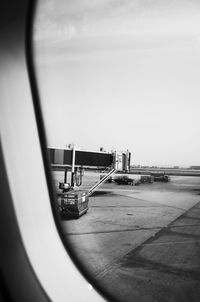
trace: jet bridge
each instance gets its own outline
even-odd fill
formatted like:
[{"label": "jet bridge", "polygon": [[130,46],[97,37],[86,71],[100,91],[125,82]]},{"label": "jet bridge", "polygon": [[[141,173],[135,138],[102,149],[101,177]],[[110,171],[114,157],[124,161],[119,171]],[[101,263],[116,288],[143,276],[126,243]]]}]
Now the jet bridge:
[{"label": "jet bridge", "polygon": [[[88,208],[89,196],[96,190],[113,174],[118,171],[123,172],[128,172],[130,168],[130,162],[131,154],[128,150],[125,152],[106,152],[102,151],[98,152],[78,150],[73,146],[70,148],[62,149],[48,148],[49,157],[52,170],[60,170],[64,171],[64,178],[63,182],[59,183],[59,187],[62,191],[62,193],[58,194],[58,207],[61,214],[68,217],[77,218],[87,212]],[[90,187],[89,190],[78,190],[77,187],[80,187],[82,183],[82,179],[84,175],[84,169],[92,169],[99,170],[104,173],[104,177],[102,178]],[[67,183],[67,173],[71,173],[71,179],[70,183]]]},{"label": "jet bridge", "polygon": [[[49,157],[51,166],[53,170],[60,170],[64,171],[64,179],[63,183],[60,183],[60,189],[63,189],[65,191],[73,189],[78,186],[81,186],[82,182],[83,172],[86,168],[90,169],[101,170],[105,170],[105,176],[96,184],[89,190],[90,194],[96,190],[102,184],[114,173],[118,171],[125,173],[129,171],[130,167],[130,162],[131,154],[128,150],[124,152],[120,152],[90,151],[80,150],[75,148],[73,145],[72,147],[64,149],[48,148]],[[67,172],[71,173],[71,182],[67,184]]]}]

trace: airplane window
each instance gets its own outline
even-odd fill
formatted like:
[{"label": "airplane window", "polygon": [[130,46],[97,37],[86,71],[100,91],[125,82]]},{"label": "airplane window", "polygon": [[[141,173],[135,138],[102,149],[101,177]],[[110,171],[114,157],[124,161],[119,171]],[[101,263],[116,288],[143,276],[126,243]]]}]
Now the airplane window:
[{"label": "airplane window", "polygon": [[33,45],[34,63],[41,108],[47,137],[47,148],[56,198],[55,202],[60,226],[69,251],[94,286],[102,291],[107,298],[116,301],[200,301],[200,250],[199,246],[200,234],[200,144],[199,137],[200,121],[199,117],[200,99],[199,83],[200,73],[200,5],[198,0],[189,1],[125,0],[74,1],[70,0],[46,0],[37,2],[33,27]]}]

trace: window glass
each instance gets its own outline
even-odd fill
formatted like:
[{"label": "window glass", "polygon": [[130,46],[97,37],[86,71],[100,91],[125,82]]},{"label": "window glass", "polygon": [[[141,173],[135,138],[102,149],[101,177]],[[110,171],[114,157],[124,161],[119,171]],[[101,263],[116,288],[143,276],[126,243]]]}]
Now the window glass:
[{"label": "window glass", "polygon": [[[54,178],[58,207],[64,202],[73,203],[72,199],[67,201],[63,193],[78,192],[76,198],[84,203],[88,196],[78,195],[91,189],[95,183],[112,170],[111,166],[105,164],[105,173],[101,164],[95,164],[88,169],[93,159],[88,155],[89,164],[83,161],[72,167],[72,160],[67,168],[63,166],[64,149],[69,151],[73,158],[74,149],[78,159],[78,150],[107,154],[106,162],[114,154],[114,150],[124,151],[130,164],[129,175],[123,169],[114,174],[110,174],[107,180],[89,196],[89,209],[86,214],[77,219],[61,219],[60,221],[67,241],[87,271],[107,293],[121,301],[144,301],[148,296],[150,301],[157,301],[185,299],[188,292],[193,297],[199,296],[199,281],[194,278],[200,273],[197,242],[200,234],[198,223],[200,217],[198,213],[200,164],[199,116],[200,102],[199,80],[200,76],[200,1],[114,0],[76,0],[46,0],[38,2],[36,9],[33,40],[34,44],[34,61],[41,104],[47,136],[48,148],[61,149],[51,154],[52,174]],[[75,189],[67,191],[71,185]],[[131,154],[131,162],[128,154],[127,149]]]}]

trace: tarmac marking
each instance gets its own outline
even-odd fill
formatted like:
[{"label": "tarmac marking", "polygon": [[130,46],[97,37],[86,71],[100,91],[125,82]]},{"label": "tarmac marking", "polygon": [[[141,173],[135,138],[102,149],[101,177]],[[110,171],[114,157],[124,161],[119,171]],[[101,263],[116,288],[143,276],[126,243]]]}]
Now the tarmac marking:
[{"label": "tarmac marking", "polygon": [[180,267],[176,267],[172,265],[169,265],[147,259],[146,258],[139,255],[135,255],[134,258],[126,257],[119,263],[118,264],[128,268],[132,267],[145,269],[145,268],[158,271],[161,272],[173,274],[186,278],[191,278],[196,280],[200,280],[200,272],[192,269],[185,269]]},{"label": "tarmac marking", "polygon": [[[168,228],[166,232],[167,235],[173,236],[177,236],[191,238],[191,237],[194,238],[200,239],[200,234],[198,235],[190,233],[181,232],[170,230],[170,228]],[[186,226],[184,226],[184,229],[188,227]],[[195,226],[193,225],[192,225],[193,228]],[[191,229],[191,225],[190,227]],[[176,228],[175,226],[174,228]]]},{"label": "tarmac marking", "polygon": [[[152,205],[148,206],[150,205],[143,206],[125,206],[127,207],[142,207],[146,208],[151,207],[166,207],[175,209],[180,210],[184,212],[185,212],[186,209],[170,205],[166,204],[156,201],[151,201],[147,199],[137,198],[139,197],[132,196],[132,194],[128,194],[124,195],[120,194],[116,194],[123,197],[126,196],[124,197],[129,197],[133,199],[138,199],[136,200],[142,201],[147,203],[149,202],[158,204],[159,205],[150,206]],[[124,206],[103,206],[101,207],[123,207],[121,208],[126,207]],[[101,206],[92,206],[93,205],[89,206],[92,208],[93,207],[98,207],[100,208]]]},{"label": "tarmac marking", "polygon": [[[184,208],[182,208],[174,206],[168,204],[162,203],[158,201],[145,199],[140,198],[133,196],[131,195],[133,194],[125,194],[127,195],[122,195],[120,196],[130,197],[134,199],[136,199],[140,201],[146,202],[150,202],[158,204],[159,206],[156,206],[158,207],[160,206],[165,207],[171,208],[183,211],[184,213],[186,209]],[[149,207],[148,205],[145,207]],[[152,207],[154,206],[149,206]]]},{"label": "tarmac marking", "polygon": [[74,233],[70,232],[72,233],[64,233],[67,235],[85,235],[100,234],[120,232],[127,232],[147,230],[159,230],[163,228],[162,226],[157,226],[159,227],[143,228],[132,228],[128,229],[116,230],[100,231],[86,232],[82,233],[78,232]]},{"label": "tarmac marking", "polygon": [[182,219],[187,219],[196,220],[200,220],[200,217],[188,216],[184,215],[183,214]]},{"label": "tarmac marking", "polygon": [[133,228],[118,230],[99,231],[85,232],[67,232],[64,234],[69,235],[86,235],[99,234],[121,232],[132,232],[136,231],[155,230],[160,230],[164,231],[169,228],[171,229],[174,228],[178,228],[193,227],[200,226],[200,224],[185,224],[187,225],[183,225],[167,226],[165,227],[161,226],[157,226],[148,228],[142,227],[144,228]]},{"label": "tarmac marking", "polygon": [[[167,245],[182,244],[190,244],[198,242],[200,242],[200,239],[198,240],[182,241],[172,241],[157,243],[144,243],[140,245],[140,247],[144,246],[148,246],[146,245],[150,246],[163,245]],[[182,235],[185,236],[185,234]]]},{"label": "tarmac marking", "polygon": [[145,206],[147,205],[143,206],[132,206],[134,205],[128,206],[121,206],[115,205],[111,206],[107,205],[109,206],[105,205],[107,206],[104,205],[100,206],[91,205],[93,206],[90,206],[90,208],[134,208],[132,209],[137,208],[152,208],[165,207],[169,207],[165,205],[159,206],[161,205],[151,205]]}]

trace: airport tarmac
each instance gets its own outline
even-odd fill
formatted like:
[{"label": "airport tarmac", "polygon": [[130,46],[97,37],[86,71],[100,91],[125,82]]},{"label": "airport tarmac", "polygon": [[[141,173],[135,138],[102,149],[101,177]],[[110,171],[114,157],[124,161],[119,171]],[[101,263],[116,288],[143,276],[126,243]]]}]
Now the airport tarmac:
[{"label": "airport tarmac", "polygon": [[188,302],[200,300],[200,177],[181,177],[172,176],[169,183],[142,184],[138,186],[127,186],[105,183],[94,195],[90,197],[88,213],[77,220],[62,220],[62,225],[65,237],[67,241],[87,270],[99,285],[117,301],[149,301],[183,301]]}]

